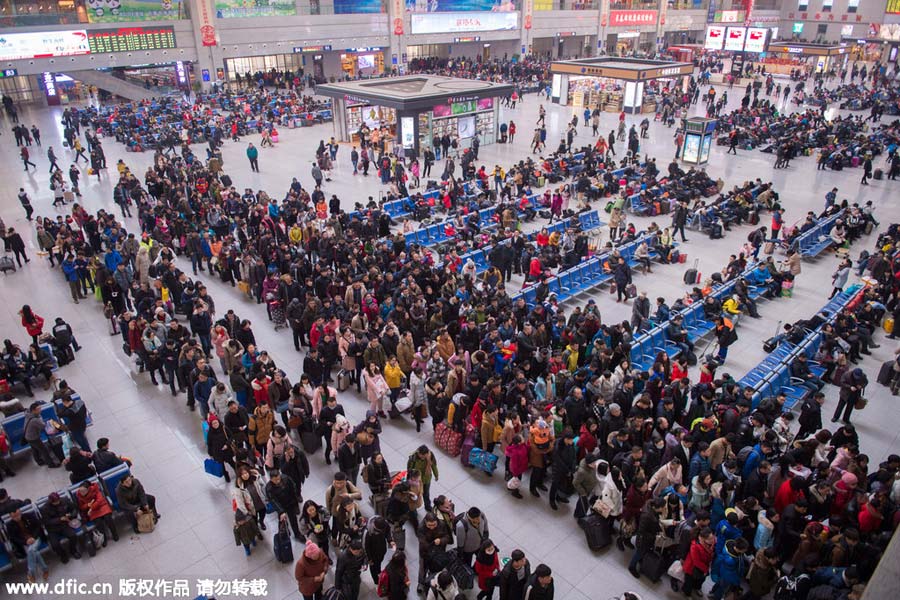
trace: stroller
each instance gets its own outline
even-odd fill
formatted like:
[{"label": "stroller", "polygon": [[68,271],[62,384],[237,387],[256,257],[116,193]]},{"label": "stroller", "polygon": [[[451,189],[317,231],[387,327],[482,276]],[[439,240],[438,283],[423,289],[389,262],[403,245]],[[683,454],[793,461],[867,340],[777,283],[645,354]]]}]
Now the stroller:
[{"label": "stroller", "polygon": [[281,300],[273,297],[271,294],[266,298],[268,312],[273,323],[276,331],[280,329],[288,327],[283,304]]}]

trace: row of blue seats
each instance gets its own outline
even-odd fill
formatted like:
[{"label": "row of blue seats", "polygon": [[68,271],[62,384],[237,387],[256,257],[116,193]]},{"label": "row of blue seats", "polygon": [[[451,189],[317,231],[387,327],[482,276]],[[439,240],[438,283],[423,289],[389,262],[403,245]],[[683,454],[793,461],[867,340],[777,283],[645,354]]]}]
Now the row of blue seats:
[{"label": "row of blue seats", "polygon": [[[30,450],[30,445],[22,444],[27,414],[27,410],[8,417],[0,421],[0,427],[6,433],[11,455]],[[53,421],[68,424],[67,419],[59,417],[57,409],[62,407],[61,399],[55,403],[50,402],[44,403],[41,407],[41,416],[45,422]],[[45,430],[40,437],[47,443],[52,437],[54,440],[62,436],[62,431],[48,435]],[[92,425],[92,418],[89,411],[86,421],[88,425]],[[75,401],[81,398],[77,393],[72,396]]]},{"label": "row of blue seats", "polygon": [[[550,278],[548,282],[549,294],[555,294],[558,301],[562,302],[590,289],[601,286],[614,278],[612,270],[604,270],[604,264],[610,259],[612,252],[605,253],[591,258]],[[643,241],[652,247],[655,236],[642,233],[637,239],[615,249],[630,265],[636,262],[633,257],[635,251]],[[532,308],[536,303],[536,283],[511,296],[514,302],[520,297],[524,297],[527,305]]]},{"label": "row of blue seats", "polygon": [[[750,387],[754,390],[753,403],[754,409],[763,398],[775,396],[783,392],[786,396],[785,409],[789,410],[802,402],[810,390],[802,385],[800,380],[791,377],[790,367],[801,353],[807,356],[810,369],[816,376],[821,377],[825,372],[825,368],[812,360],[816,355],[823,338],[822,324],[816,330],[808,332],[802,341],[795,345],[784,341],[758,365],[739,380],[740,387]],[[858,295],[864,292],[861,285],[853,285],[830,300],[819,312],[829,312],[829,317],[826,322],[833,322],[844,308]]]},{"label": "row of blue seats", "polygon": [[[651,329],[635,338],[631,348],[630,361],[637,369],[648,370],[652,365],[659,351],[664,351],[672,358],[680,352],[680,348],[667,338],[666,330],[670,321],[660,323],[654,323]],[[695,342],[712,331],[715,326],[714,322],[706,319],[702,302],[696,302],[681,310],[672,312],[670,319],[679,314],[683,319],[682,327],[687,331],[687,337],[691,342]],[[732,293],[738,278],[735,278],[715,288],[711,295],[721,301],[725,301]],[[761,296],[764,290],[763,286],[748,286],[750,297],[754,300]],[[745,277],[757,269],[758,263],[750,266],[742,273],[741,277]]]},{"label": "row of blue seats", "polygon": [[[456,235],[448,235],[447,230],[448,221],[444,221],[436,224],[407,233],[404,236],[408,245],[413,244],[418,244],[426,247],[439,244],[454,238]],[[496,207],[489,207],[478,212],[479,219],[478,224],[481,229],[488,229],[498,226],[495,219],[496,213]]]},{"label": "row of blue seats", "polygon": [[812,228],[796,238],[793,243],[793,249],[797,250],[803,258],[815,258],[834,243],[829,234],[837,220],[842,218],[844,214],[844,209],[842,209],[830,217],[821,220]]},{"label": "row of blue seats", "polygon": [[[116,490],[120,482],[131,473],[130,467],[124,463],[88,479],[88,481],[98,483],[102,492],[106,495],[107,499],[114,511],[118,512],[122,511],[116,494]],[[0,544],[0,572],[13,566],[13,551],[5,531],[2,531],[2,544]],[[23,514],[32,514],[37,521],[41,522],[41,508],[49,501],[48,496],[43,496],[36,501],[24,506],[20,509]],[[81,481],[57,492],[61,497],[70,499],[73,505],[77,507],[77,499],[75,494],[80,486]],[[81,527],[75,529],[76,535],[94,529],[94,522],[88,521],[82,523]],[[47,551],[51,548],[47,542],[47,534],[44,530],[40,549],[41,553]],[[10,515],[3,515],[2,522],[5,529],[11,519]]]}]

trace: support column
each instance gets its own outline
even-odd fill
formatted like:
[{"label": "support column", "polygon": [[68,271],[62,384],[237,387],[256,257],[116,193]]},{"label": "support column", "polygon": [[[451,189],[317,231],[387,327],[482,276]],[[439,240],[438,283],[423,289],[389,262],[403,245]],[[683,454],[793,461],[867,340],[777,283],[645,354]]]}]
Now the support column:
[{"label": "support column", "polygon": [[344,142],[351,142],[351,137],[347,125],[347,116],[346,111],[347,109],[345,97],[333,98],[333,121],[338,140]]},{"label": "support column", "polygon": [[595,52],[596,56],[602,53],[608,53],[606,46],[607,31],[609,22],[610,4],[610,0],[601,0],[600,4],[597,35],[597,42]]},{"label": "support column", "polygon": [[527,55],[532,54],[532,40],[533,4],[533,0],[523,0],[522,9],[522,23],[520,29],[520,46],[519,51],[523,58]]},{"label": "support column", "polygon": [[[225,83],[217,78],[217,69],[224,69],[224,60],[219,41],[219,35],[215,27],[215,14],[210,0],[190,0],[190,5],[194,26],[192,30],[198,57],[197,66],[199,73],[197,79],[201,84],[201,88],[205,91],[209,90],[213,83]],[[202,70],[208,70],[210,81],[203,81]]]},{"label": "support column", "polygon": [[406,13],[404,0],[389,0],[387,4],[388,8],[389,24],[390,35],[389,36],[389,46],[390,55],[387,59],[392,73],[401,74],[406,73],[406,65],[404,60],[406,53],[406,46],[405,37],[408,24]]}]

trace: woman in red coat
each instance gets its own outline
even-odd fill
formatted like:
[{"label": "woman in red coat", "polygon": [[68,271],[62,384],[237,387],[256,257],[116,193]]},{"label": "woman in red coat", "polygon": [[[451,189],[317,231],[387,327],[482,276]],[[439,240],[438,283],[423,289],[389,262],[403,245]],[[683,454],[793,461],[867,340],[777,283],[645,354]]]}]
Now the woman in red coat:
[{"label": "woman in red coat", "polygon": [[39,336],[41,335],[43,331],[44,319],[33,312],[29,305],[23,305],[19,313],[21,317],[21,324],[32,338],[34,344],[37,345]]},{"label": "woman in red coat", "polygon": [[630,538],[636,530],[637,520],[641,513],[646,502],[651,496],[646,480],[638,475],[627,489],[621,517],[620,535],[617,540],[617,547],[624,552],[624,546],[633,547]]},{"label": "woman in red coat", "polygon": [[96,527],[100,528],[105,535],[102,546],[105,547],[110,536],[116,542],[119,538],[112,515],[112,510],[109,503],[100,488],[98,483],[87,480],[82,482],[75,494],[80,514],[85,522],[93,522]]},{"label": "woman in red coat", "polygon": [[481,591],[477,594],[477,600],[490,600],[493,595],[493,591],[498,582],[499,568],[499,560],[497,551],[491,540],[487,539],[482,544],[480,549],[477,553],[475,558],[474,569],[478,579],[478,584]]},{"label": "woman in red coat", "polygon": [[685,577],[682,591],[687,597],[691,597],[693,589],[699,590],[709,573],[714,554],[716,537],[708,527],[701,530],[697,539],[692,542],[688,553],[683,562],[683,568]]}]

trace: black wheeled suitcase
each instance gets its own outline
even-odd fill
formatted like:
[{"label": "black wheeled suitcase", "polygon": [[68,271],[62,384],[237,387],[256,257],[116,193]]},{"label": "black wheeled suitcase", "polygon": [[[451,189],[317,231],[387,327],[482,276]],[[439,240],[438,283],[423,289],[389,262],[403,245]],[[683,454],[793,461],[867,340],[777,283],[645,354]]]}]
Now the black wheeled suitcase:
[{"label": "black wheeled suitcase", "polygon": [[656,583],[661,579],[662,575],[666,573],[668,566],[665,561],[664,554],[657,550],[652,550],[645,553],[642,558],[640,566],[640,572],[648,577],[652,582]]},{"label": "black wheeled suitcase", "polygon": [[604,549],[611,544],[612,539],[608,520],[600,515],[594,514],[579,519],[578,524],[584,530],[588,547],[593,551]]},{"label": "black wheeled suitcase", "polygon": [[224,187],[229,188],[232,186],[232,180],[230,176],[226,175],[222,175],[220,178],[221,182],[222,183]]},{"label": "black wheeled suitcase", "polygon": [[285,522],[281,522],[278,529],[273,538],[273,548],[276,559],[282,563],[293,563],[294,558],[291,537]]},{"label": "black wheeled suitcase", "polygon": [[317,452],[321,445],[321,437],[314,431],[302,430],[300,433],[302,448],[308,454],[313,454]]},{"label": "black wheeled suitcase", "polygon": [[683,282],[688,285],[695,285],[699,282],[700,278],[700,274],[698,270],[699,264],[699,260],[695,259],[692,267],[688,269],[685,273],[683,277]]},{"label": "black wheeled suitcase", "polygon": [[891,382],[894,375],[894,371],[893,368],[895,361],[891,360],[883,363],[878,373],[877,380],[878,383],[885,386],[889,386]]}]

